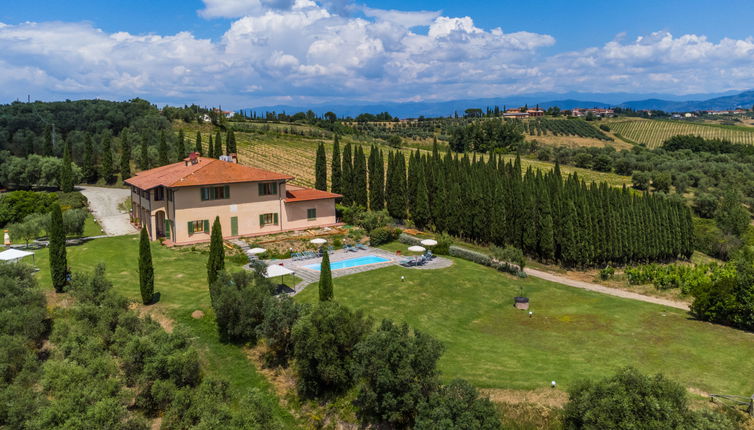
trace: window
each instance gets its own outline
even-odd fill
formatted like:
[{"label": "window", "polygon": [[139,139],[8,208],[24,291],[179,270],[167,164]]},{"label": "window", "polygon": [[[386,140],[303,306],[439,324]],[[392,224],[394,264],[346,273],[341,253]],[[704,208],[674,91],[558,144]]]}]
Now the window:
[{"label": "window", "polygon": [[167,193],[167,199],[172,202],[174,199],[174,191],[172,190],[168,190]]},{"label": "window", "polygon": [[209,200],[226,199],[230,198],[229,186],[225,186],[201,187],[201,200],[204,201]]},{"label": "window", "polygon": [[267,214],[261,214],[260,217],[260,227],[263,227],[267,225],[278,225],[278,214],[276,213],[269,213]]},{"label": "window", "polygon": [[192,235],[196,233],[209,233],[209,220],[196,220],[194,221],[188,221],[188,227],[189,235]]},{"label": "window", "polygon": [[148,200],[150,199],[150,191],[146,190],[145,189],[142,193],[142,197]]},{"label": "window", "polygon": [[307,219],[311,221],[311,220],[315,220],[317,217],[316,212],[316,208],[310,208],[308,209],[307,210]]},{"label": "window", "polygon": [[259,195],[262,196],[269,195],[273,195],[277,194],[277,183],[273,182],[269,182],[271,183],[262,183],[258,184],[259,186]]},{"label": "window", "polygon": [[154,200],[157,201],[162,201],[164,198],[164,188],[162,187],[158,187],[154,189]]}]

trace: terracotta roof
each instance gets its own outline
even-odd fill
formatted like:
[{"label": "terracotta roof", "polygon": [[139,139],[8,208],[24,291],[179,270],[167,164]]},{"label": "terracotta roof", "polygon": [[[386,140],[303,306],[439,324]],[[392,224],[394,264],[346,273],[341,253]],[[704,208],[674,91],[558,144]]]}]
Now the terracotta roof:
[{"label": "terracotta roof", "polygon": [[342,195],[325,191],[308,188],[299,187],[288,184],[286,187],[286,199],[284,200],[286,203],[293,202],[336,198],[342,197]]},{"label": "terracotta roof", "polygon": [[140,172],[125,181],[127,184],[135,186],[141,189],[150,189],[158,186],[179,187],[235,183],[281,180],[291,180],[292,176],[287,175],[206,157],[198,157],[198,162],[194,164],[183,161]]}]

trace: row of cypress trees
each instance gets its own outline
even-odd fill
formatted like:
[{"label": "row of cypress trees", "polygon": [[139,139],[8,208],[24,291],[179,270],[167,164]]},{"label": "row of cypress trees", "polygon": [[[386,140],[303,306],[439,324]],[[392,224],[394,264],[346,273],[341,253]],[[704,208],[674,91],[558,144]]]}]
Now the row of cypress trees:
[{"label": "row of cypress trees", "polygon": [[205,150],[202,143],[202,137],[201,132],[197,131],[195,141],[194,151],[203,156],[214,158],[218,158],[222,155],[228,155],[232,153],[237,153],[237,146],[234,132],[231,130],[226,133],[225,142],[225,151],[223,148],[223,141],[221,133],[217,130],[214,139],[210,133],[207,149]]},{"label": "row of cypress trees", "polygon": [[[333,149],[332,168],[333,174],[331,191],[343,194],[343,205],[354,204],[374,210],[387,209],[391,216],[400,219],[410,218],[417,227],[443,232],[477,242],[516,246],[529,255],[542,261],[556,261],[566,266],[595,266],[671,260],[682,257],[689,258],[693,251],[693,226],[690,212],[683,202],[649,194],[637,195],[626,188],[618,189],[605,184],[587,184],[575,174],[563,177],[557,164],[552,171],[544,173],[530,169],[523,173],[519,157],[509,163],[493,155],[487,160],[438,153],[436,145],[431,154],[411,153],[407,166],[403,152],[388,151],[386,173],[383,152],[373,146],[367,161],[361,146],[345,145],[341,158],[337,139]],[[325,175],[325,152],[322,144],[318,150],[317,175]]]}]

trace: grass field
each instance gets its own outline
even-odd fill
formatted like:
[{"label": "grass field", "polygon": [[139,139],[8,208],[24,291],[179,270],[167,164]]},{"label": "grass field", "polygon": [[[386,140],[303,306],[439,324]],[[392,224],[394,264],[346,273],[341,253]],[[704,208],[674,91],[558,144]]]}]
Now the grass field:
[{"label": "grass field", "polygon": [[739,126],[727,126],[715,124],[706,124],[678,121],[633,119],[612,121],[608,123],[612,131],[632,141],[645,144],[650,148],[655,148],[659,146],[667,139],[676,135],[698,135],[710,139],[714,138],[725,139],[735,143],[754,144],[754,128]]},{"label": "grass field", "polygon": [[[169,318],[176,329],[186,330],[200,353],[203,371],[207,374],[227,379],[236,393],[244,393],[251,388],[258,388],[277,406],[278,401],[266,380],[252,365],[238,346],[219,343],[206,284],[206,267],[207,255],[188,249],[168,249],[153,241],[152,252],[155,270],[155,292],[160,294],[160,302],[150,307]],[[115,290],[131,300],[140,301],[137,266],[138,256],[138,236],[134,235],[92,240],[82,245],[67,248],[68,261],[73,271],[92,271],[98,262],[106,262],[108,279],[113,282]],[[41,269],[37,276],[44,289],[50,289],[48,249],[36,251],[36,265]],[[274,412],[292,428],[296,426],[294,418],[279,405]],[[201,319],[193,319],[190,314],[195,310],[202,310],[206,315]],[[226,267],[232,270],[241,269],[226,259]]]},{"label": "grass field", "polygon": [[[754,334],[692,320],[682,311],[558,285],[534,278],[521,280],[464,260],[454,259],[453,267],[437,270],[413,270],[395,266],[335,279],[335,300],[352,307],[363,309],[377,319],[384,318],[408,322],[412,327],[429,333],[441,340],[447,349],[440,362],[444,379],[463,377],[484,388],[529,389],[545,387],[554,379],[564,388],[584,378],[604,377],[629,364],[645,372],[660,372],[690,388],[705,392],[749,395],[754,389],[754,381],[741,377],[754,371],[754,364],[749,358],[754,352]],[[513,296],[519,295],[519,287],[531,300],[533,317],[512,307]],[[303,303],[317,300],[317,288],[310,286],[297,296]],[[406,248],[392,243],[387,249]]]}]

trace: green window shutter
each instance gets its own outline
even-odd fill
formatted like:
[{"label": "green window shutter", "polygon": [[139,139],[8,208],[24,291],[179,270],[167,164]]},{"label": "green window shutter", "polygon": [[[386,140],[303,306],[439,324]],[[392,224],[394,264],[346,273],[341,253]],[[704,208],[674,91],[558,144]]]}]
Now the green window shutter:
[{"label": "green window shutter", "polygon": [[201,188],[201,200],[204,201],[208,200],[209,197],[207,188]]},{"label": "green window shutter", "polygon": [[259,182],[258,187],[259,194],[260,196],[264,195],[264,184],[260,183]]},{"label": "green window shutter", "polygon": [[170,226],[170,220],[166,219],[165,222],[165,237],[169,239],[170,239],[171,235]]},{"label": "green window shutter", "polygon": [[311,220],[316,218],[316,208],[309,208],[311,209],[307,209],[307,218]]},{"label": "green window shutter", "polygon": [[273,223],[274,225],[278,225],[278,213],[274,213],[273,218]]},{"label": "green window shutter", "polygon": [[204,228],[205,233],[209,233],[210,231],[209,224],[209,220],[203,220]]},{"label": "green window shutter", "polygon": [[210,187],[209,190],[209,199],[211,200],[215,200],[216,198],[215,187]]},{"label": "green window shutter", "polygon": [[230,197],[229,186],[227,185],[225,186],[224,187],[224,197],[225,199],[229,199]]},{"label": "green window shutter", "polygon": [[231,217],[231,235],[233,236],[237,236],[238,234],[238,217],[234,216],[235,217]]},{"label": "green window shutter", "polygon": [[277,194],[277,183],[272,183],[271,186],[272,184],[271,190],[272,190],[271,194]]},{"label": "green window shutter", "polygon": [[259,218],[260,223],[260,227],[264,227],[265,223],[264,222],[264,215],[260,215]]},{"label": "green window shutter", "polygon": [[189,235],[192,235],[194,232],[194,228],[193,223],[194,222],[190,221],[188,223],[188,229]]}]

